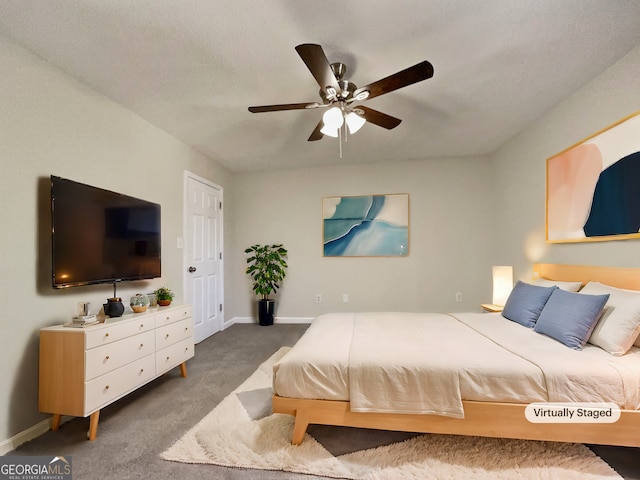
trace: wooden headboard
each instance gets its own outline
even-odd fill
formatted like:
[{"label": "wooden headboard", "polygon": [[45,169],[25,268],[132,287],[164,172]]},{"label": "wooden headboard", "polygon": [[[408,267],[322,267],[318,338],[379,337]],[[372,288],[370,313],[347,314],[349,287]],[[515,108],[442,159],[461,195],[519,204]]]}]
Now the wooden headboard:
[{"label": "wooden headboard", "polygon": [[534,264],[533,272],[534,278],[538,277],[552,280],[563,281],[582,281],[583,284],[589,281],[595,281],[615,287],[620,288],[636,290],[640,290],[640,268],[616,267],[593,266],[579,265],[545,264]]}]

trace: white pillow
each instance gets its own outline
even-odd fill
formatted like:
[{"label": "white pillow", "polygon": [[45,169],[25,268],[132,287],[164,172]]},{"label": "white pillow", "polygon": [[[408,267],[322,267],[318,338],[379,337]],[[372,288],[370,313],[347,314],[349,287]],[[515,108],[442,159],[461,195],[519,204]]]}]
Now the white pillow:
[{"label": "white pillow", "polygon": [[625,354],[637,339],[640,332],[640,291],[620,289],[596,282],[588,282],[580,293],[596,295],[601,294],[611,294],[602,315],[589,338],[588,342],[602,348],[613,355],[619,356]]},{"label": "white pillow", "polygon": [[582,286],[582,282],[578,282],[556,281],[542,278],[538,278],[529,283],[535,285],[545,287],[558,286],[560,289],[571,292],[578,292]]}]

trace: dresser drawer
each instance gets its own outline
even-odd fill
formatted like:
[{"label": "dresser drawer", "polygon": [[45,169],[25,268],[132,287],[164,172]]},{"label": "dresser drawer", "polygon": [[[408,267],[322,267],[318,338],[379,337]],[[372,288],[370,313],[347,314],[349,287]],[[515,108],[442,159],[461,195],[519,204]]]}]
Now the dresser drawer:
[{"label": "dresser drawer", "polygon": [[155,352],[155,335],[153,331],[148,331],[136,335],[89,350],[85,351],[85,380],[90,380]]},{"label": "dresser drawer", "polygon": [[145,357],[90,381],[85,384],[85,416],[96,410],[106,405],[137,387],[147,382],[155,377],[155,355],[150,355]]},{"label": "dresser drawer", "polygon": [[156,329],[156,350],[160,350],[185,339],[193,337],[193,332],[192,319],[188,318]]},{"label": "dresser drawer", "polygon": [[160,310],[156,315],[156,327],[161,327],[169,324],[192,316],[191,309],[190,305],[180,307],[165,311]]},{"label": "dresser drawer", "polygon": [[90,349],[126,338],[136,334],[151,330],[155,327],[155,315],[146,315],[138,319],[133,319],[117,323],[101,325],[86,331],[85,344],[85,349]]},{"label": "dresser drawer", "polygon": [[159,375],[184,362],[194,356],[194,344],[192,338],[189,338],[166,348],[156,353],[156,375]]}]

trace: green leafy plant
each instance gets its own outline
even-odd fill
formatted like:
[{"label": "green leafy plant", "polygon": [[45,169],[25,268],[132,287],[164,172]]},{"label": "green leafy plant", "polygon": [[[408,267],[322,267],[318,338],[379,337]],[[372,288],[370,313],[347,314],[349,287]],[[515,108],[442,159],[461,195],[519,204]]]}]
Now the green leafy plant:
[{"label": "green leafy plant", "polygon": [[165,287],[160,287],[153,292],[156,296],[157,300],[173,300],[174,296],[174,294],[169,288]]},{"label": "green leafy plant", "polygon": [[285,277],[287,265],[285,258],[288,252],[281,244],[267,245],[260,245],[256,244],[246,249],[244,253],[248,255],[246,272],[253,280],[253,290],[260,299],[266,300],[271,293],[275,293],[280,286],[280,284]]}]

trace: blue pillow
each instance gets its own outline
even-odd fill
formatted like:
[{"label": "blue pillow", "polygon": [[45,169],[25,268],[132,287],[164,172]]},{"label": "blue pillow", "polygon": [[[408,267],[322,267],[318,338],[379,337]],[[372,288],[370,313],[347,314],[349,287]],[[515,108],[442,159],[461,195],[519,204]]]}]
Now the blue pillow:
[{"label": "blue pillow", "polygon": [[534,326],[547,301],[553,292],[559,288],[557,286],[545,287],[537,286],[518,281],[514,287],[505,304],[502,315],[506,318],[530,328]]},{"label": "blue pillow", "polygon": [[551,295],[535,325],[534,331],[554,338],[572,349],[581,350],[589,338],[609,298],[609,294],[597,295],[582,294],[569,292],[558,289]]}]

